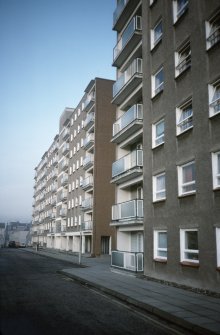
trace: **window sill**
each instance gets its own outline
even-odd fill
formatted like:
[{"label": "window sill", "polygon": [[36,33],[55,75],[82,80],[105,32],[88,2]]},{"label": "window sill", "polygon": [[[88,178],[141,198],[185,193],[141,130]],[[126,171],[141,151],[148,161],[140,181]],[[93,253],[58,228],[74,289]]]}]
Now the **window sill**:
[{"label": "window sill", "polygon": [[214,193],[215,192],[219,192],[220,190],[220,186],[216,186],[218,187],[213,188]]},{"label": "window sill", "polygon": [[209,113],[209,119],[213,119],[214,118],[218,115],[220,115],[220,111],[219,111],[215,113]]},{"label": "window sill", "polygon": [[189,262],[191,261],[186,262],[188,261],[186,261],[180,262],[180,265],[186,267],[199,268],[200,264],[199,266],[199,263]]},{"label": "window sill", "polygon": [[216,269],[219,273],[220,271],[220,267],[217,267]]},{"label": "window sill", "polygon": [[162,34],[159,39],[158,37],[158,40],[154,42],[154,43],[151,48],[151,52],[155,52],[153,51],[156,50],[156,49],[162,41]]},{"label": "window sill", "polygon": [[167,259],[154,258],[154,262],[158,263],[167,264]]},{"label": "window sill", "polygon": [[153,200],[153,204],[162,203],[160,202],[165,202],[166,200],[166,198],[160,198],[162,199],[157,199]]},{"label": "window sill", "polygon": [[163,87],[160,91],[155,94],[152,95],[151,99],[153,100],[160,96],[162,94],[163,90]]},{"label": "window sill", "polygon": [[161,143],[152,147],[152,150],[160,147],[163,146],[165,142],[161,142]]},{"label": "window sill", "polygon": [[195,196],[196,195],[196,191],[192,191],[192,192],[184,194],[178,195],[178,198],[181,198],[179,199],[191,196]]},{"label": "window sill", "polygon": [[209,47],[206,47],[206,51],[208,52],[213,50],[220,44],[220,40],[218,40],[218,41]]},{"label": "window sill", "polygon": [[178,80],[185,74],[186,74],[187,71],[190,70],[191,66],[191,64],[187,66],[186,67],[186,68],[179,73],[175,75],[175,79]]},{"label": "window sill", "polygon": [[193,126],[190,126],[190,127],[181,132],[177,133],[176,136],[178,137],[182,137],[180,136],[185,134],[189,131],[193,129]]}]

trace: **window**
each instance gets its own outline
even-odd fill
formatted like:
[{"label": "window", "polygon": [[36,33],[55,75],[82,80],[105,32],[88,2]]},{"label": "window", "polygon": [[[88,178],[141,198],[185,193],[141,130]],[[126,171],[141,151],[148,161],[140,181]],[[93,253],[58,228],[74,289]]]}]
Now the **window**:
[{"label": "window", "polygon": [[163,68],[161,68],[156,74],[152,76],[152,97],[153,97],[163,90],[164,82]]},{"label": "window", "polygon": [[213,182],[213,189],[215,189],[220,188],[220,150],[219,152],[213,153],[212,154],[212,166]]},{"label": "window", "polygon": [[211,117],[219,113],[220,113],[220,78],[219,80],[212,84],[208,85],[209,93],[209,113],[210,117]]},{"label": "window", "polygon": [[173,0],[173,17],[174,23],[185,13],[188,7],[188,0]]},{"label": "window", "polygon": [[180,248],[181,258],[181,262],[186,262],[199,263],[199,257],[198,238],[198,230],[194,229],[181,229],[180,232]]},{"label": "window", "polygon": [[185,42],[184,45],[180,47],[180,49],[176,52],[175,53],[175,74],[176,78],[178,76],[187,69],[191,66],[191,52],[190,43],[189,40],[186,44]]},{"label": "window", "polygon": [[155,26],[151,31],[151,49],[153,49],[159,42],[162,38],[162,21],[161,21],[155,25]]},{"label": "window", "polygon": [[192,100],[188,101],[188,102],[176,109],[176,119],[177,131],[177,135],[178,135],[192,128],[193,126],[193,115],[192,104]]},{"label": "window", "polygon": [[217,266],[219,269],[220,265],[220,228],[216,228],[216,242],[217,258]]},{"label": "window", "polygon": [[220,10],[213,18],[208,21],[206,21],[206,48],[208,49],[220,41]]},{"label": "window", "polygon": [[165,173],[164,173],[157,175],[153,177],[153,201],[157,201],[164,200],[166,198],[166,194],[165,177]]},{"label": "window", "polygon": [[153,125],[152,128],[152,135],[153,139],[152,140],[153,144],[153,148],[154,148],[164,143],[164,120],[160,120],[160,121]]},{"label": "window", "polygon": [[195,174],[195,162],[193,161],[178,167],[178,170],[179,196],[186,195],[190,194],[195,193],[196,189]]},{"label": "window", "polygon": [[163,260],[167,260],[167,231],[163,230],[161,231],[154,231],[154,259]]}]

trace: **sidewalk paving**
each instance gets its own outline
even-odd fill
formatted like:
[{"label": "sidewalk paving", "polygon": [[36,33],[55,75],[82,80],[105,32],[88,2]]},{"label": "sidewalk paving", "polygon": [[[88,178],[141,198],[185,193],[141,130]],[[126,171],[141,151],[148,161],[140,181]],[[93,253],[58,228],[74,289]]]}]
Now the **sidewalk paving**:
[{"label": "sidewalk paving", "polygon": [[[59,272],[84,284],[88,285],[130,304],[180,326],[196,334],[206,335],[220,334],[220,299],[212,297],[152,281],[137,277],[131,274],[113,270],[110,266],[110,256],[102,256],[98,258],[82,257],[82,266],[64,269]],[[79,263],[79,257],[71,253],[45,249],[37,251],[33,249],[26,250],[43,256],[50,257],[74,263]]]}]

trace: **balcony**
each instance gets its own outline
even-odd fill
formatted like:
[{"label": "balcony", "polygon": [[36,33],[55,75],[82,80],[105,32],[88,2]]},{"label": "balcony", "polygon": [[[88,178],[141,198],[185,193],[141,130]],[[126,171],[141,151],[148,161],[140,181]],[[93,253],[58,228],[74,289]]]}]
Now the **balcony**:
[{"label": "balcony", "polygon": [[83,166],[84,170],[87,170],[91,168],[92,166],[93,168],[94,160],[94,156],[90,154],[91,155],[87,155],[84,159],[83,162]]},{"label": "balcony", "polygon": [[84,199],[82,202],[82,211],[91,211],[93,208],[93,197],[91,197]]},{"label": "balcony", "polygon": [[92,189],[93,187],[93,176],[90,176],[88,177],[83,180],[82,179],[82,183],[81,186],[84,191],[88,191]]},{"label": "balcony", "polygon": [[68,175],[66,174],[62,176],[61,181],[61,186],[65,186],[68,182]]},{"label": "balcony", "polygon": [[51,201],[51,205],[54,205],[52,206],[56,205],[57,200],[56,197],[53,197]]},{"label": "balcony", "polygon": [[117,31],[120,31],[126,23],[140,1],[141,0],[119,0],[117,4],[117,8],[115,10],[113,14],[113,29]]},{"label": "balcony", "polygon": [[120,203],[112,206],[112,221],[110,225],[112,226],[121,225],[130,225],[143,224],[143,200],[141,199],[134,199],[136,200],[131,200],[126,202]]},{"label": "balcony", "polygon": [[52,165],[55,166],[56,166],[58,162],[58,158],[59,157],[55,156],[52,161]]},{"label": "balcony", "polygon": [[84,103],[84,110],[85,112],[89,111],[92,107],[95,101],[95,92],[93,92],[89,95],[88,96]]},{"label": "balcony", "polygon": [[132,18],[132,19],[129,23],[118,42],[113,51],[113,66],[119,67],[123,66],[122,65],[135,48],[141,40],[142,38],[142,19],[140,16],[136,16]]},{"label": "balcony", "polygon": [[69,143],[65,143],[62,148],[62,154],[65,155],[69,152]]},{"label": "balcony", "polygon": [[119,184],[138,177],[143,175],[143,150],[134,150],[134,151],[116,161],[112,164],[112,182]]},{"label": "balcony", "polygon": [[111,141],[118,144],[125,140],[139,130],[143,128],[143,105],[141,104],[138,104],[134,105],[117,120],[113,125],[113,137]]},{"label": "balcony", "polygon": [[70,129],[69,128],[65,128],[64,132],[63,130],[62,138],[63,140],[67,140],[70,134]]},{"label": "balcony", "polygon": [[112,251],[111,260],[111,266],[134,272],[143,272],[143,252],[134,252],[116,251]]},{"label": "balcony", "polygon": [[88,114],[88,115],[84,122],[84,128],[86,131],[94,125],[95,115],[94,113],[92,113]]},{"label": "balcony", "polygon": [[84,140],[84,149],[86,150],[90,150],[94,145],[94,133],[90,133],[92,134],[87,134],[87,136]]},{"label": "balcony", "polygon": [[66,217],[67,213],[67,209],[68,208],[64,207],[60,209],[59,212],[59,216],[64,217]]},{"label": "balcony", "polygon": [[60,195],[60,200],[62,201],[66,201],[67,199],[67,191],[65,190],[66,191],[62,191],[62,193]]},{"label": "balcony", "polygon": [[57,184],[52,184],[51,187],[51,192],[53,193],[57,191]]},{"label": "balcony", "polygon": [[58,170],[56,169],[52,171],[51,176],[52,179],[56,179],[57,178]]},{"label": "balcony", "polygon": [[68,160],[67,159],[63,159],[61,163],[61,169],[64,170],[68,169]]},{"label": "balcony", "polygon": [[93,225],[92,221],[86,221],[82,223],[81,228],[82,231],[92,231],[93,227]]},{"label": "balcony", "polygon": [[139,99],[137,98],[142,95],[139,93],[141,92],[135,91],[142,82],[143,73],[142,70],[142,59],[138,58],[133,60],[133,61],[130,65],[114,84],[113,87],[113,98],[112,103],[119,105],[126,99],[131,95],[133,96],[133,100]]}]

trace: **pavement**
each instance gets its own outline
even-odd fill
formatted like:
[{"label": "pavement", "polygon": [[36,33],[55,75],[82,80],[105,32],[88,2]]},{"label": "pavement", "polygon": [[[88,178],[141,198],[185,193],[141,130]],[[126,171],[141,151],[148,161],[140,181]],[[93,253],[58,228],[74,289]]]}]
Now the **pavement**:
[{"label": "pavement", "polygon": [[[73,279],[83,284],[94,288],[126,303],[179,326],[185,329],[188,334],[194,334],[207,335],[220,334],[220,299],[218,298],[167,285],[125,272],[115,270],[110,265],[110,256],[105,255],[95,258],[82,256],[81,261],[81,266],[61,270],[60,273]],[[26,248],[27,251],[46,257],[50,257],[70,262],[75,264],[79,264],[79,256],[69,252],[65,252],[51,249],[41,249],[37,251],[31,248]]]}]

